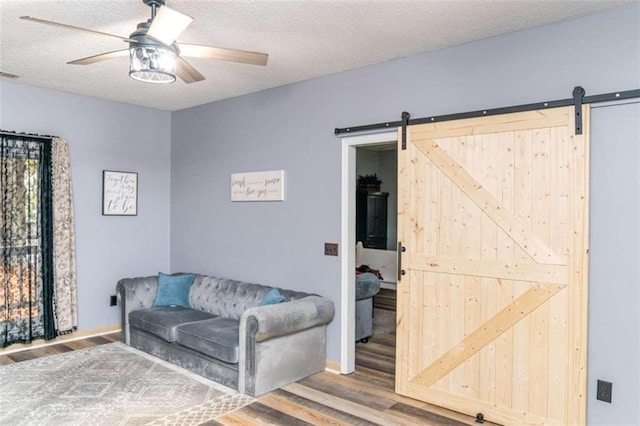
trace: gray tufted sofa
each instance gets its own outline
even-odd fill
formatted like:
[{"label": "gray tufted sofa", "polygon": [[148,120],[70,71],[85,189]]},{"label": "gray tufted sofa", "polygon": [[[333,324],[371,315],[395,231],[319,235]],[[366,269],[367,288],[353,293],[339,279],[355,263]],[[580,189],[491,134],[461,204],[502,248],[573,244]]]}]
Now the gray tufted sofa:
[{"label": "gray tufted sofa", "polygon": [[356,310],[355,340],[367,343],[369,338],[373,333],[373,296],[377,294],[380,290],[380,280],[372,273],[363,273],[356,276]]},{"label": "gray tufted sofa", "polygon": [[203,275],[196,275],[189,294],[190,307],[152,307],[158,287],[158,276],[121,279],[117,284],[117,293],[122,315],[122,340],[129,345],[244,393],[257,396],[323,370],[326,364],[326,326],[334,317],[334,306],[332,301],[316,295],[280,289],[285,301],[275,305],[260,306],[263,297],[272,287]]}]

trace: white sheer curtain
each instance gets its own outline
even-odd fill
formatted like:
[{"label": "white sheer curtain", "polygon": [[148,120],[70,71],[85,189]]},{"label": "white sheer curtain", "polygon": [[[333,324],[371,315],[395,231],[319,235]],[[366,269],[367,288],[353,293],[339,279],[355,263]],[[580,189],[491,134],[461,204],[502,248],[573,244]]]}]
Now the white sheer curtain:
[{"label": "white sheer curtain", "polygon": [[54,272],[54,308],[55,330],[58,335],[70,333],[77,328],[77,291],[76,268],[75,229],[71,175],[68,142],[62,138],[54,137],[52,149],[53,187],[53,212],[54,240],[53,244]]}]

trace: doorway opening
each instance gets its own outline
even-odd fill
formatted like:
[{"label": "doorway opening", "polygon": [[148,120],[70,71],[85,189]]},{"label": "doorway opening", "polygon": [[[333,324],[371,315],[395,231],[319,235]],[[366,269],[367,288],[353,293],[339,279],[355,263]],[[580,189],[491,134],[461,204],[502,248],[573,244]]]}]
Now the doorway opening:
[{"label": "doorway opening", "polygon": [[[359,274],[356,278],[356,340],[364,344],[370,335],[395,333],[397,254],[397,142],[360,146],[356,150],[356,270],[362,273],[373,273],[380,282],[369,283],[371,275],[364,277]],[[370,323],[364,317],[364,326],[359,327],[358,306],[358,299],[367,296],[376,291],[378,283],[379,289],[372,298],[373,318]]]},{"label": "doorway opening", "polygon": [[[341,349],[340,372],[347,375],[355,370],[356,328],[356,267],[362,265],[365,260],[372,269],[378,270],[383,279],[380,284],[384,292],[395,292],[395,268],[397,196],[397,132],[393,130],[380,133],[346,137],[342,139],[342,195],[341,280],[342,284],[341,311]],[[374,175],[382,181],[378,190],[371,190],[376,194],[371,198],[378,198],[374,203],[379,203],[379,199],[384,199],[386,215],[383,228],[375,227],[377,237],[357,245],[356,236],[357,221],[356,202],[358,190],[358,176],[366,176]],[[393,319],[386,318],[386,328],[395,326],[395,313],[388,309],[384,309],[393,314]],[[395,305],[395,298],[388,298],[386,308],[390,307],[391,299]],[[360,239],[366,239],[361,232]]]}]

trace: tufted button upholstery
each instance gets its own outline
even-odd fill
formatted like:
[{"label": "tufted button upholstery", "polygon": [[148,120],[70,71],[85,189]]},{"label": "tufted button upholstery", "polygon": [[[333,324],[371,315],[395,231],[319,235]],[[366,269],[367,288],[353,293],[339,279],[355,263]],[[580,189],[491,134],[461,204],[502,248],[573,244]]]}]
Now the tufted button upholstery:
[{"label": "tufted button upholstery", "polygon": [[[195,309],[205,311],[221,317],[239,320],[243,313],[248,309],[254,307],[259,306],[264,296],[272,287],[229,279],[198,275],[194,280],[190,294],[190,306]],[[286,300],[292,300],[290,294]]]}]

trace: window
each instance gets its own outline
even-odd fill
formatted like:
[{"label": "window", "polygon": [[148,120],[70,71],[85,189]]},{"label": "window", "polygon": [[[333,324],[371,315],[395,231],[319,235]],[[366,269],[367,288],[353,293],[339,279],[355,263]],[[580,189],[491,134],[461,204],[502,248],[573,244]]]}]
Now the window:
[{"label": "window", "polygon": [[42,233],[41,220],[42,206],[42,176],[46,169],[43,156],[44,141],[28,141],[23,139],[3,138],[0,154],[0,195],[2,199],[2,210],[0,216],[0,246],[2,250],[2,261],[0,265],[0,277],[3,290],[0,294],[0,304],[3,308],[0,317],[5,326],[3,331],[6,344],[18,341],[30,341],[44,336],[42,299],[43,285],[40,265],[42,261],[41,241]]}]

